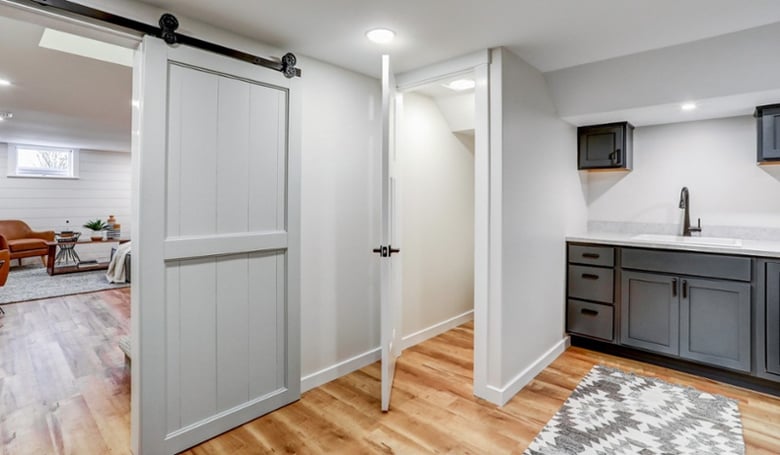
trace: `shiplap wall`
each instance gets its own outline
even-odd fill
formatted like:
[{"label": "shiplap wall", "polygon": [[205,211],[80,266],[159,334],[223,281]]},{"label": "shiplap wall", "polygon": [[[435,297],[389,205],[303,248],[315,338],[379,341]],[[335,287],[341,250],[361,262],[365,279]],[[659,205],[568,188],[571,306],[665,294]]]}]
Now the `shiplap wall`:
[{"label": "shiplap wall", "polygon": [[60,230],[65,228],[67,219],[72,230],[81,230],[86,237],[90,232],[81,226],[88,220],[99,218],[104,220],[113,214],[121,226],[123,238],[130,238],[132,232],[130,207],[131,193],[131,157],[130,153],[81,150],[79,154],[79,179],[7,178],[8,145],[0,142],[0,219],[21,219],[37,230]]}]

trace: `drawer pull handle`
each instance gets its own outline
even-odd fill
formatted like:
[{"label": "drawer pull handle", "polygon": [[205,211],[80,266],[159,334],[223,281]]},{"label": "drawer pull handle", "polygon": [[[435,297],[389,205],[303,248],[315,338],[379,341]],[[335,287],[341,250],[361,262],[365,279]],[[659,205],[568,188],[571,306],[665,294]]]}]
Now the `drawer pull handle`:
[{"label": "drawer pull handle", "polygon": [[594,253],[584,253],[583,252],[582,257],[592,259],[596,259],[600,258],[600,254]]},{"label": "drawer pull handle", "polygon": [[584,308],[580,310],[583,315],[592,316],[596,316],[598,315],[598,311]]},{"label": "drawer pull handle", "polygon": [[594,274],[584,273],[580,276],[584,279],[594,280],[598,280],[599,278],[599,276]]}]

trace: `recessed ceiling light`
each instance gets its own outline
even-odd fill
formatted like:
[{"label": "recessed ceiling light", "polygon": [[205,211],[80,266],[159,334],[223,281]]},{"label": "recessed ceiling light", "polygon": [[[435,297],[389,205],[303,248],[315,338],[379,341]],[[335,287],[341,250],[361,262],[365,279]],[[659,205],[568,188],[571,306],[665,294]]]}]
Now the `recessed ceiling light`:
[{"label": "recessed ceiling light", "polygon": [[13,117],[13,113],[9,112],[0,112],[0,121],[4,121],[5,120],[10,119]]},{"label": "recessed ceiling light", "polygon": [[698,106],[694,103],[685,103],[681,105],[681,109],[684,111],[691,111],[696,109],[697,107]]},{"label": "recessed ceiling light", "polygon": [[395,32],[391,30],[384,28],[376,28],[366,32],[366,37],[371,41],[375,43],[381,44],[385,44],[391,42],[395,36]]},{"label": "recessed ceiling light", "polygon": [[7,80],[3,79],[0,79],[0,86],[10,86],[11,84],[11,82]]},{"label": "recessed ceiling light", "polygon": [[476,84],[474,80],[470,79],[460,79],[451,82],[445,85],[444,86],[452,90],[457,91],[463,91],[468,90],[474,88]]}]

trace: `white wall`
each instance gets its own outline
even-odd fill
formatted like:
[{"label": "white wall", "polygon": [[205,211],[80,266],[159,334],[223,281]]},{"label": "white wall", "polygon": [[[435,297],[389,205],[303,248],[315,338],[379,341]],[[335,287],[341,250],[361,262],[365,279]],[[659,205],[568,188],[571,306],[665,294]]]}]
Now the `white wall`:
[{"label": "white wall", "polygon": [[122,237],[131,237],[132,229],[130,211],[130,199],[131,157],[130,153],[81,150],[79,154],[79,179],[52,179],[7,177],[8,146],[4,143],[0,143],[0,219],[21,219],[37,230],[60,230],[68,226],[73,230],[79,230],[88,236],[89,230],[81,227],[86,221],[98,218],[105,220],[113,214],[121,225]]},{"label": "white wall", "polygon": [[434,99],[452,132],[472,132],[475,128],[475,95],[473,92],[466,94],[442,97],[438,97]]},{"label": "white wall", "polygon": [[[413,93],[405,93],[403,100],[402,141],[399,145],[401,202],[400,207],[403,295],[403,316],[402,335],[407,336],[442,323],[473,309],[474,285],[474,162],[473,136],[454,135],[436,101],[429,97]],[[474,111],[473,96],[470,110]]]},{"label": "white wall", "polygon": [[306,376],[377,348],[379,344],[378,256],[371,252],[379,243],[379,152],[380,92],[377,80],[307,58],[302,65],[303,70],[302,207],[301,333],[302,337],[302,374]]},{"label": "white wall", "polygon": [[683,186],[689,187],[691,206],[690,211],[693,224],[700,217],[704,228],[703,235],[712,235],[711,227],[722,226],[780,228],[780,166],[756,166],[756,120],[749,116],[729,118],[636,128],[634,132],[634,167],[632,172],[596,172],[588,174],[588,221],[631,223],[651,223],[680,225],[682,211],[678,207],[680,191]]},{"label": "white wall", "polygon": [[[491,305],[490,334],[499,334],[500,355],[491,359],[489,384],[502,392],[501,400],[506,401],[564,348],[565,262],[565,234],[584,229],[586,217],[584,188],[576,168],[576,129],[559,119],[541,73],[506,49],[495,49],[491,69],[491,127],[501,135],[493,138],[491,147],[499,146],[501,169],[501,283],[500,315]],[[499,130],[492,125],[501,121]]]}]

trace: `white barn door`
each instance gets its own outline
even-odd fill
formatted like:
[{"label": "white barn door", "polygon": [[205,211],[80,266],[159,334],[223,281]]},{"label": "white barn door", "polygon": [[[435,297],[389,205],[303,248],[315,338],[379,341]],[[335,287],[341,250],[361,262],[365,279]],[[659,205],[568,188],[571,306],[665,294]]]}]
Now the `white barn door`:
[{"label": "white barn door", "polygon": [[275,71],[185,46],[170,47],[155,38],[145,37],[140,51],[134,91],[141,103],[134,127],[136,216],[132,274],[133,372],[133,448],[136,454],[176,453],[300,398],[299,295],[299,173],[296,82]]}]

